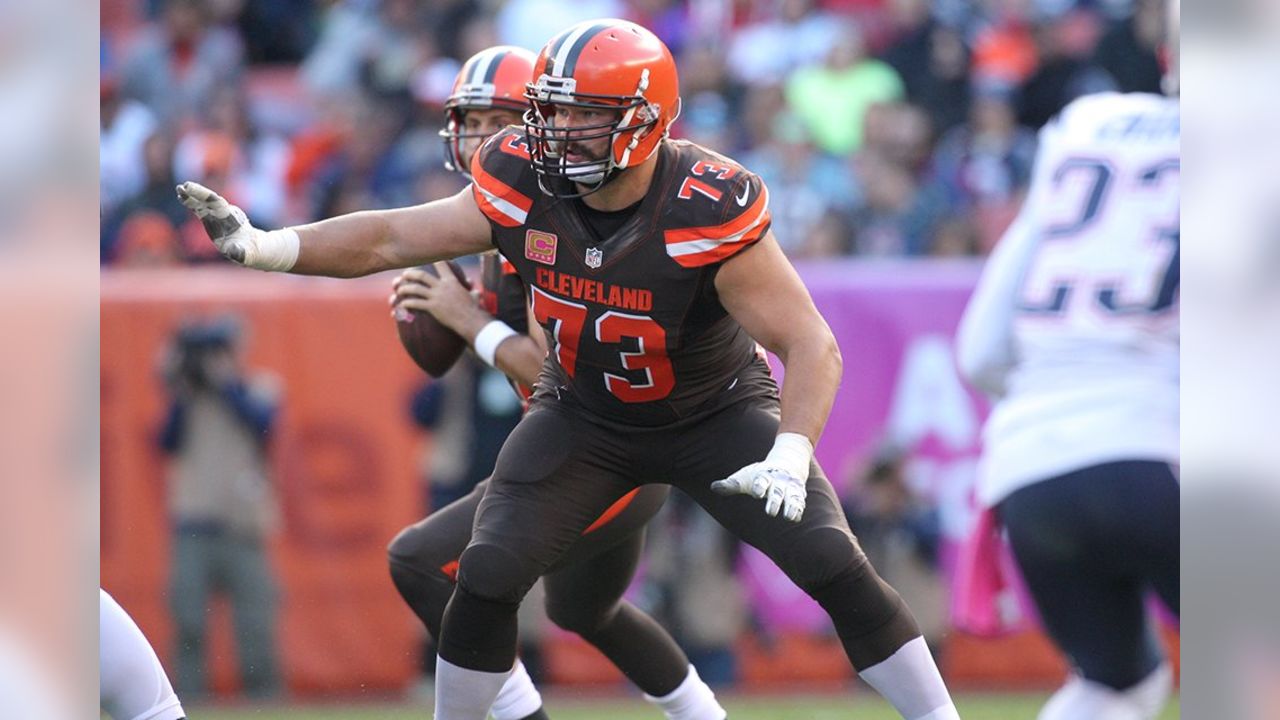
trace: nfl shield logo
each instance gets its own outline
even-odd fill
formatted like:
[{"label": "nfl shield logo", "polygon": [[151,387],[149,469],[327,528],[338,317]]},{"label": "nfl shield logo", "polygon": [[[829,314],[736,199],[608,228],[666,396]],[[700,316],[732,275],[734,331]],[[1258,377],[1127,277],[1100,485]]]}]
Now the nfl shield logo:
[{"label": "nfl shield logo", "polygon": [[595,269],[601,266],[603,259],[603,251],[597,248],[589,248],[586,250],[585,263],[588,267]]}]

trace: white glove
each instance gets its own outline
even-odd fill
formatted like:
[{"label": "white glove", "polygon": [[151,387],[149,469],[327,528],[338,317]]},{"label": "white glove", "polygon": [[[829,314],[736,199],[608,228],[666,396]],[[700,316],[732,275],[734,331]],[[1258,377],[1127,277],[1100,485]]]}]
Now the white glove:
[{"label": "white glove", "polygon": [[766,498],[765,513],[772,517],[777,516],[781,509],[784,518],[793,522],[799,522],[806,506],[806,487],[813,450],[812,444],[806,436],[795,433],[782,433],[776,438],[774,446],[763,461],[747,465],[727,478],[711,483],[712,490],[720,494],[747,494],[757,498]]},{"label": "white glove", "polygon": [[197,183],[189,181],[176,186],[176,193],[181,202],[200,219],[206,231],[221,254],[234,262],[256,269],[275,271],[289,271],[296,262],[299,246],[298,234],[290,228],[268,232],[253,227],[242,210],[211,190]]}]

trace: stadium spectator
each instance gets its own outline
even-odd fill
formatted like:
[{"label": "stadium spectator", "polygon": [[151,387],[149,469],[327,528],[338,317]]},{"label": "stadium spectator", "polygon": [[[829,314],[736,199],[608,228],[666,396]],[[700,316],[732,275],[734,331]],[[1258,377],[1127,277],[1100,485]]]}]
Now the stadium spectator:
[{"label": "stadium spectator", "polygon": [[[252,121],[247,135],[236,132],[229,173],[246,191],[227,190],[264,224],[310,221],[329,211],[391,206],[423,199],[419,191],[438,162],[436,107],[458,70],[458,58],[502,40],[538,47],[566,15],[641,18],[678,51],[686,110],[672,132],[723,149],[732,157],[766,157],[788,142],[774,136],[777,113],[788,104],[805,123],[817,151],[790,162],[792,180],[772,181],[778,198],[793,190],[801,199],[794,214],[812,227],[801,255],[822,256],[850,244],[847,211],[814,211],[803,178],[827,174],[828,156],[855,153],[869,135],[897,136],[877,150],[894,162],[906,164],[918,183],[927,179],[930,158],[951,163],[964,154],[965,132],[948,133],[989,112],[990,87],[1013,88],[1019,122],[1033,129],[1073,96],[1100,88],[1151,89],[1158,66],[1153,44],[1154,2],[1083,4],[1072,0],[997,4],[916,0],[869,1],[755,0],[728,5],[657,0],[594,0],[589,4],[518,0],[493,7],[478,0],[445,0],[421,5],[404,0],[336,0],[315,11],[315,30],[280,28],[281,53],[306,52],[295,78],[273,67],[268,86],[256,69],[240,74],[239,46],[248,42],[252,61],[263,60],[270,28],[296,0],[248,3],[237,0],[154,0],[153,22],[132,35],[112,33],[103,44],[104,57],[127,56],[126,71],[104,73],[102,159],[104,223],[104,262],[111,262],[121,222],[111,211],[138,190],[143,164],[135,148],[151,131],[121,88],[155,88],[161,81],[199,86],[209,105],[197,114],[158,114],[155,126],[181,139],[177,162],[184,168],[209,157],[206,115],[221,115],[235,97]],[[948,237],[926,239],[924,252],[959,253],[973,231],[983,252],[1012,217],[1009,204],[965,201],[955,165],[947,166]],[[991,172],[996,149],[961,165],[982,175],[983,194],[1019,174],[1024,142],[1014,137],[1003,170]],[[209,259],[189,224],[179,229],[182,258]],[[915,109],[884,115],[876,105],[900,101]],[[253,127],[287,132],[288,148]],[[223,55],[236,59],[210,70],[201,58]],[[294,82],[297,92],[265,94],[264,87],[287,87]],[[863,57],[862,34],[880,61]],[[287,163],[282,187],[275,178],[280,162]],[[181,74],[159,70],[169,65],[192,68]],[[192,18],[206,17],[202,30]],[[153,90],[135,97],[165,95]]]},{"label": "stadium spectator", "polygon": [[858,154],[854,163],[863,191],[863,201],[854,209],[848,222],[851,232],[848,253],[861,256],[923,256],[930,251],[934,231],[946,215],[945,201],[933,186],[922,186],[909,169],[877,152],[868,152]]},{"label": "stadium spectator", "polygon": [[420,159],[409,153],[399,153],[397,143],[406,127],[407,119],[393,105],[362,97],[346,110],[351,113],[350,124],[340,130],[339,143],[315,168],[307,188],[309,196],[309,217],[326,217],[333,213],[410,204],[416,201],[414,186],[419,170]]},{"label": "stadium spectator", "polygon": [[1052,18],[1037,26],[1034,32],[1039,58],[1039,65],[1020,88],[1018,123],[1038,130],[1073,100],[1084,95],[1114,90],[1115,83],[1111,76],[1091,60],[1099,32],[1099,19],[1087,10],[1073,10],[1058,17]]},{"label": "stadium spectator", "polygon": [[[155,257],[169,257],[180,261],[186,258],[178,244],[177,229],[190,221],[189,214],[181,204],[173,202],[172,188],[175,184],[172,161],[173,141],[166,132],[157,132],[146,140],[143,148],[145,183],[138,193],[126,199],[113,211],[104,216],[101,233],[101,254],[104,262],[112,262],[124,259],[119,251],[124,244],[133,248],[138,242],[147,247],[146,254]],[[141,213],[149,219],[130,227],[130,221]],[[165,238],[174,247],[166,251],[160,238]],[[168,225],[167,231],[159,223]],[[147,237],[136,237],[137,232]]]},{"label": "stadium spectator", "polygon": [[875,104],[868,108],[864,121],[864,150],[876,153],[905,169],[917,178],[922,178],[928,169],[932,147],[932,129],[927,116],[920,108],[904,102]]},{"label": "stadium spectator", "polygon": [[[693,103],[695,99],[705,95],[717,95],[727,106],[731,106],[739,100],[737,89],[731,86],[723,52],[711,45],[699,44],[688,48],[680,58],[681,81],[688,89],[686,93],[687,104]],[[732,126],[733,120],[729,115],[722,119],[725,126]]]},{"label": "stadium spectator", "polygon": [[489,42],[484,48],[497,43],[495,39],[480,40],[475,38],[466,39],[467,31],[460,33],[457,29],[474,27],[477,20],[492,25],[492,15],[487,10],[486,6],[478,0],[439,0],[425,4],[423,22],[432,34],[439,56],[459,60],[469,57],[477,51],[470,49],[478,42]]},{"label": "stadium spectator", "polygon": [[169,504],[172,528],[171,609],[176,624],[174,666],[179,695],[193,701],[209,693],[207,670],[209,604],[215,596],[227,596],[232,609],[242,690],[254,699],[275,696],[280,690],[275,641],[277,593],[265,543],[278,521],[267,453],[279,401],[279,382],[263,372],[247,373],[241,366],[240,328],[232,318],[188,324],[178,330],[162,361],[162,378],[169,397],[167,415],[157,441],[169,458]]},{"label": "stadium spectator", "polygon": [[208,4],[203,0],[165,0],[160,23],[146,26],[125,59],[120,72],[121,94],[144,103],[168,125],[185,123],[204,111],[217,87],[238,81],[243,69],[243,46],[240,37],[230,28],[212,25],[209,21]]},{"label": "stadium spectator", "polygon": [[183,259],[180,252],[177,231],[173,224],[158,211],[142,209],[129,214],[119,229],[114,255],[116,264],[128,267],[160,267],[180,264]]},{"label": "stadium spectator", "polygon": [[935,152],[932,165],[936,177],[946,189],[949,201],[959,209],[969,209],[980,205],[1008,203],[1017,199],[1029,182],[1036,145],[1035,132],[1016,123],[1012,88],[993,83],[976,87],[969,120],[965,125],[955,128],[942,138]]},{"label": "stadium spectator", "polygon": [[320,34],[299,67],[299,80],[310,94],[317,99],[349,95],[359,89],[361,63],[376,45],[383,31],[378,17],[376,0],[338,0],[329,5],[322,14]]},{"label": "stadium spectator", "polygon": [[1138,92],[1161,93],[1161,80],[1163,73],[1157,53],[1163,34],[1162,1],[1158,0],[1136,0],[1134,13],[1115,22],[1101,39],[1094,55],[1094,62],[1111,76],[1119,92]]},{"label": "stadium spectator", "polygon": [[925,0],[895,0],[889,4],[895,38],[880,57],[901,76],[907,100],[926,111],[934,128],[942,132],[964,121],[969,91],[969,51],[960,32],[955,28],[937,22],[929,12],[929,3]]},{"label": "stadium spectator", "polygon": [[933,257],[946,258],[969,257],[986,254],[984,247],[980,242],[979,231],[970,215],[961,213],[952,213],[943,218],[935,228],[928,254]]},{"label": "stadium spectator", "polygon": [[226,166],[228,193],[238,199],[250,217],[261,218],[263,222],[277,223],[284,220],[286,203],[285,173],[290,161],[290,146],[281,136],[259,132],[250,115],[250,109],[244,89],[225,85],[215,91],[197,129],[182,136],[174,150],[174,173],[183,177],[205,176],[213,166]]},{"label": "stadium spectator", "polygon": [[980,231],[982,248],[989,250],[1014,217],[1030,179],[1036,144],[1035,132],[1017,124],[1012,89],[992,81],[975,87],[969,122],[952,130],[941,139],[935,152],[932,164],[933,178],[945,195],[952,212],[969,217]]},{"label": "stadium spectator", "polygon": [[777,117],[786,107],[785,94],[781,85],[773,84],[748,86],[739,103],[739,123],[741,136],[737,147],[744,148],[762,147],[770,141]]},{"label": "stadium spectator", "polygon": [[863,123],[868,108],[877,103],[895,101],[903,96],[902,81],[890,66],[866,55],[861,32],[855,23],[845,22],[837,41],[822,63],[799,69],[790,75],[785,84],[787,104],[806,124],[818,148],[829,154],[842,155],[857,151],[863,140]]},{"label": "stadium spectator", "polygon": [[766,18],[759,19],[735,31],[728,45],[726,57],[730,74],[734,81],[744,85],[783,83],[790,74],[801,68],[820,63],[840,41],[838,28],[832,16],[815,8],[813,0],[777,0],[758,4],[773,10]]},{"label": "stadium spectator", "polygon": [[124,97],[119,93],[119,80],[111,74],[105,74],[100,81],[100,136],[99,147],[100,169],[100,205],[104,216],[112,213],[121,203],[142,191],[147,181],[143,147],[157,129],[158,124],[155,114],[139,101]]},{"label": "stadium spectator", "polygon": [[1001,13],[992,18],[984,18],[972,13],[974,6],[964,3],[972,14],[966,12],[966,26],[972,25],[973,48],[972,59],[972,74],[977,77],[994,79],[1019,87],[1036,71],[1040,58],[1034,33],[1035,29],[1024,9],[1016,4],[1001,5]]},{"label": "stadium spectator", "polygon": [[847,164],[835,158],[817,152],[804,125],[792,114],[784,112],[774,116],[774,130],[765,144],[742,156],[742,161],[757,171],[771,189],[773,208],[773,222],[786,253],[793,258],[827,255],[826,249],[817,243],[816,229],[831,212],[853,210],[859,197],[857,182]]},{"label": "stadium spectator", "polygon": [[228,10],[244,41],[248,61],[252,64],[296,64],[304,58],[307,51],[315,42],[319,23],[318,12],[320,3],[310,0],[223,0],[223,4],[229,5]]}]

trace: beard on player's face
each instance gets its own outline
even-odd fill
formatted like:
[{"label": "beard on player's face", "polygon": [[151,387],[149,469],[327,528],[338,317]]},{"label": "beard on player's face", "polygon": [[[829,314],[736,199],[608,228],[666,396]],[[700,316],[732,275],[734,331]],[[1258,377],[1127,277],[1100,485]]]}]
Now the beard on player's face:
[{"label": "beard on player's face", "polygon": [[568,161],[576,164],[602,161],[607,158],[609,147],[608,138],[586,141],[568,141],[565,145],[565,156]]},{"label": "beard on player's face", "polygon": [[555,150],[570,164],[597,163],[608,159],[613,129],[621,116],[621,112],[595,107],[577,107],[560,105],[555,107],[549,119],[552,130],[550,139],[554,140]]}]

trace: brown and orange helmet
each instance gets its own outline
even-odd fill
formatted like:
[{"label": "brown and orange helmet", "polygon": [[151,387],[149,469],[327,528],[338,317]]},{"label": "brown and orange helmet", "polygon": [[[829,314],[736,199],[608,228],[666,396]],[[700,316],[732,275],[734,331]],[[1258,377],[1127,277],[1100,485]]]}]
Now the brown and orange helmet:
[{"label": "brown and orange helmet", "polygon": [[[609,19],[582,22],[556,35],[539,53],[525,96],[532,104],[525,114],[525,124],[530,143],[531,163],[544,193],[564,197],[580,196],[598,190],[621,170],[639,164],[651,157],[680,112],[677,66],[669,50],[659,38],[644,27],[625,20]],[[610,110],[621,114],[605,123],[567,129],[554,126],[555,107],[561,105]],[[604,159],[570,164],[563,155],[570,129],[574,140],[610,139],[610,151]],[[586,192],[576,191],[572,185],[556,179],[567,179],[587,188]]]},{"label": "brown and orange helmet", "polygon": [[524,95],[526,86],[530,80],[536,56],[533,52],[516,46],[495,46],[475,54],[464,63],[456,79],[451,93],[445,102],[445,127],[439,132],[446,146],[445,168],[468,176],[469,160],[462,157],[462,140],[484,136],[476,133],[468,134],[463,131],[466,112],[470,110],[500,108],[522,113],[529,107]]}]

